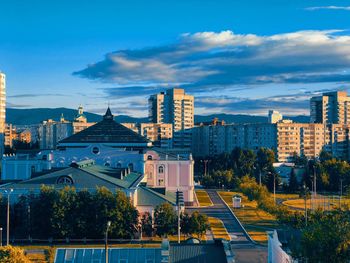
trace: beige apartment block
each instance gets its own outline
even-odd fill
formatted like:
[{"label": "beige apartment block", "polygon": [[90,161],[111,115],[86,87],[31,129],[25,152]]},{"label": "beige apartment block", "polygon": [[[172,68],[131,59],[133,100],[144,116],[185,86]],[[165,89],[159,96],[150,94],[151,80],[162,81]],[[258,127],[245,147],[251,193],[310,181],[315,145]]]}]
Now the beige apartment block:
[{"label": "beige apartment block", "polygon": [[6,76],[4,73],[0,72],[0,156],[2,156],[4,152],[4,140],[5,134],[4,136],[5,131],[5,127],[6,109]]},{"label": "beige apartment block", "polygon": [[350,98],[345,91],[339,91],[335,92],[322,93],[322,96],[312,97],[310,101],[310,119],[312,123],[342,124],[350,124]]},{"label": "beige apartment block", "polygon": [[157,123],[167,123],[172,124],[173,132],[173,146],[183,148],[190,148],[191,144],[191,135],[190,130],[194,125],[194,96],[186,94],[184,89],[174,88],[158,94],[151,95],[148,101],[149,103],[149,118],[150,122]]},{"label": "beige apartment block", "polygon": [[163,148],[171,148],[171,144],[173,136],[173,131],[172,124],[166,123],[120,123],[124,126],[145,137],[152,142],[154,146],[157,146]]}]

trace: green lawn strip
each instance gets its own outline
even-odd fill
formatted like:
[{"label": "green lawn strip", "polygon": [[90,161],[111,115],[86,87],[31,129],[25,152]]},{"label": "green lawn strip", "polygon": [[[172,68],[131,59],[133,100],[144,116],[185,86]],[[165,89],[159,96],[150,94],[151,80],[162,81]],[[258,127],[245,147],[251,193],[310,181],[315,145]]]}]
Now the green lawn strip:
[{"label": "green lawn strip", "polygon": [[195,192],[200,206],[203,207],[209,206],[213,206],[213,204],[208,194],[205,190],[196,190]]},{"label": "green lawn strip", "polygon": [[[268,213],[261,209],[257,208],[257,201],[249,201],[248,198],[241,193],[236,192],[232,192],[218,191],[219,194],[223,199],[230,207],[247,231],[254,241],[259,242],[265,243],[267,240],[267,236],[266,232],[279,227],[279,225],[274,216]],[[235,193],[241,195],[242,199],[243,208],[233,209],[232,198]]]}]

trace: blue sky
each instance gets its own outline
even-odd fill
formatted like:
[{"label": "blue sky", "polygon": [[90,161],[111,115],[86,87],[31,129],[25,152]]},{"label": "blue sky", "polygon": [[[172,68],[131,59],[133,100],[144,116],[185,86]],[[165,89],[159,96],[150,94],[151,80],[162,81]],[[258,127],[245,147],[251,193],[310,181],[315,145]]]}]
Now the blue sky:
[{"label": "blue sky", "polygon": [[287,115],[308,114],[308,98],[327,90],[347,89],[350,76],[350,1],[282,0],[207,1],[203,0],[123,1],[36,1],[0,0],[0,70],[7,74],[8,107],[28,108],[35,107],[64,107],[75,108],[82,103],[87,111],[103,113],[109,101],[114,113],[141,116],[147,116],[147,98],[151,94],[170,87],[181,86],[196,97],[196,114],[229,113],[266,114],[268,109],[276,109]]}]

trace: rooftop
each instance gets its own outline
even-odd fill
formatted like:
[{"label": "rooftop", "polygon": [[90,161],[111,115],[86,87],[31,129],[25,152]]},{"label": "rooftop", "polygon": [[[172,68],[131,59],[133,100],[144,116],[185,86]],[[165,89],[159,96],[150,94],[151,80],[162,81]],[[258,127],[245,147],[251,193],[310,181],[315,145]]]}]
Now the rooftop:
[{"label": "rooftop", "polygon": [[59,144],[72,143],[117,143],[121,144],[126,143],[142,144],[144,146],[148,146],[149,141],[144,137],[127,128],[121,124],[114,121],[114,117],[111,112],[110,108],[108,108],[105,115],[103,117],[102,121],[99,122],[82,131],[71,136],[66,138],[59,142]]}]

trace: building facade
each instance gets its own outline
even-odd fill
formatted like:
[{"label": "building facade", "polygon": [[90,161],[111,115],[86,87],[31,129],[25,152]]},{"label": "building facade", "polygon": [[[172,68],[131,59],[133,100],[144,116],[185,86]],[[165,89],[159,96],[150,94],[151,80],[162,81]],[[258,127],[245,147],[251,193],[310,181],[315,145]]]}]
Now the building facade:
[{"label": "building facade", "polygon": [[6,76],[4,73],[0,72],[0,153],[2,157],[4,150],[5,125],[6,117]]},{"label": "building facade", "polygon": [[61,169],[68,167],[75,163],[79,163],[89,160],[93,160],[94,164],[100,167],[107,167],[113,169],[121,169],[142,175],[147,186],[158,191],[174,193],[178,190],[183,192],[186,204],[192,204],[194,201],[194,185],[193,168],[194,162],[191,154],[177,154],[173,152],[162,151],[161,149],[152,147],[152,143],[144,137],[120,124],[115,121],[109,109],[108,109],[102,120],[94,125],[80,132],[70,136],[60,141],[57,145],[57,150],[42,150],[34,156],[24,155],[12,155],[4,157],[2,163],[3,171],[2,176],[2,180],[30,180],[33,173],[42,172],[46,170]]},{"label": "building facade", "polygon": [[145,137],[150,140],[153,144],[155,146],[162,148],[168,149],[172,147],[172,141],[173,133],[172,124],[166,123],[122,123],[124,126]]},{"label": "building facade", "polygon": [[83,107],[79,106],[77,114],[73,121],[69,121],[64,119],[63,114],[58,122],[51,119],[44,121],[39,125],[38,129],[39,145],[40,149],[55,149],[59,141],[60,141],[87,128],[91,126],[96,123],[89,123],[86,118],[83,112]]},{"label": "building facade", "polygon": [[306,156],[308,159],[318,157],[322,150],[330,153],[334,156],[342,159],[349,160],[350,142],[349,132],[350,128],[350,124],[329,124],[307,123],[295,123],[288,121],[284,121],[276,123],[233,124],[225,125],[216,125],[200,126],[192,128],[192,152],[194,157],[202,158],[217,155],[225,152],[229,153],[236,147],[251,149],[255,151],[262,147],[273,149],[279,162],[293,162],[295,154]]},{"label": "building facade", "polygon": [[191,148],[191,129],[194,125],[194,97],[185,93],[184,89],[173,88],[161,93],[150,96],[149,101],[149,118],[150,122],[157,123],[167,123],[172,124],[173,130],[173,146],[176,148]]},{"label": "building facade", "polygon": [[312,123],[342,124],[350,124],[350,97],[348,97],[346,91],[338,91],[334,92],[323,93],[322,96],[312,97],[310,101],[310,119]]}]

